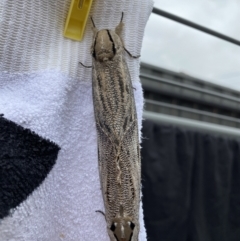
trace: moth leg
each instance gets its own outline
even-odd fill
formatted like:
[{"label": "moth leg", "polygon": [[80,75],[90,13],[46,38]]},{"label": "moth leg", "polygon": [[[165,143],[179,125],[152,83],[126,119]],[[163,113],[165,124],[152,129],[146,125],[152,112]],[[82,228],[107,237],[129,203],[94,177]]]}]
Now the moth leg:
[{"label": "moth leg", "polygon": [[136,92],[136,88],[132,86],[132,87]]},{"label": "moth leg", "polygon": [[95,212],[101,213],[105,218],[106,221],[106,216],[104,212],[100,210],[96,210]]},{"label": "moth leg", "polygon": [[83,64],[80,62],[78,63],[81,64],[83,67],[88,68],[92,68],[92,66],[87,66]]},{"label": "moth leg", "polygon": [[140,56],[141,55],[133,56],[124,46],[124,49],[128,54],[130,57],[135,58],[139,58]]},{"label": "moth leg", "polygon": [[95,212],[99,212],[100,213],[105,217],[105,213],[104,212],[100,210],[96,210]]}]

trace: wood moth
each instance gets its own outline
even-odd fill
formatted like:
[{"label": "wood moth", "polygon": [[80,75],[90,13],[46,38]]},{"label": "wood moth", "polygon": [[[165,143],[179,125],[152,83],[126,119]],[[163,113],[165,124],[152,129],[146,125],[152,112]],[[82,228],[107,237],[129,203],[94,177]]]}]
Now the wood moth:
[{"label": "wood moth", "polygon": [[105,215],[108,233],[111,241],[138,241],[139,229],[139,214],[140,192],[141,177],[140,170],[141,169],[138,126],[136,110],[132,84],[127,64],[124,59],[124,50],[132,57],[136,58],[140,56],[132,56],[125,48],[121,35],[124,24],[122,23],[123,13],[121,20],[115,31],[106,29],[98,30],[92,19],[93,27],[93,42],[91,48],[92,59],[93,63],[92,70],[93,80],[92,78],[93,100],[98,141],[98,152],[99,170],[101,186],[105,209]]}]

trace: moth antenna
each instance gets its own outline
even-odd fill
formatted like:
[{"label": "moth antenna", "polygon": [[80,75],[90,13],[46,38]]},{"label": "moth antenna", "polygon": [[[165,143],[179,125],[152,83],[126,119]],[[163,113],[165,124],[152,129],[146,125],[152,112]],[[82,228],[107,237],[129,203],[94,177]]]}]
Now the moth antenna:
[{"label": "moth antenna", "polygon": [[121,23],[123,19],[124,13],[123,11],[122,14],[120,22]]},{"label": "moth antenna", "polygon": [[95,35],[98,31],[98,29],[97,29],[93,20],[92,16],[89,18],[91,18],[92,26],[92,30],[94,33]]},{"label": "moth antenna", "polygon": [[95,24],[91,15],[91,20],[94,28],[96,28]]},{"label": "moth antenna", "polygon": [[122,21],[123,21],[124,12],[122,12],[122,14],[120,22],[116,28],[115,27],[115,32],[120,36],[121,35],[124,24]]}]

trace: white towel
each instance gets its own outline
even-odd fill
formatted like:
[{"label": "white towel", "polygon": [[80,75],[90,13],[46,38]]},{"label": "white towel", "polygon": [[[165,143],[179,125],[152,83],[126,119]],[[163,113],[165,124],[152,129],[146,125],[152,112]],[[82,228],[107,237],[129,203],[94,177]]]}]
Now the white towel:
[{"label": "white towel", "polygon": [[[95,240],[104,241],[109,240],[106,229],[106,224],[104,216],[94,211],[104,209],[100,185],[98,169],[96,132],[93,109],[91,83],[91,70],[79,66],[78,62],[81,61],[87,65],[91,63],[89,48],[92,41],[90,23],[88,23],[83,41],[78,42],[63,38],[62,33],[70,2],[62,0],[57,1],[43,0],[36,1],[19,0],[15,1],[1,1],[0,7],[0,114],[4,114],[4,120],[10,120],[11,124],[23,127],[19,132],[25,134],[24,130],[29,129],[45,140],[51,140],[45,145],[56,144],[61,148],[56,159],[52,162],[50,170],[45,168],[45,164],[34,171],[46,173],[46,177],[37,185],[34,178],[31,184],[35,189],[15,207],[10,210],[0,221],[0,241],[57,241],[61,240],[72,241],[90,241]],[[121,12],[124,12],[125,31],[123,36],[127,48],[134,56],[140,53],[144,28],[152,7],[152,1],[116,1],[107,0],[103,1],[94,1],[91,13],[98,28],[109,28],[114,29],[121,19]],[[133,83],[139,123],[139,128],[141,125],[143,102],[142,88],[139,80],[139,60],[131,59],[126,55],[126,59],[129,67]],[[141,227],[139,241],[146,241],[146,235],[141,207],[140,214],[140,223]],[[26,178],[22,178],[22,187],[31,185],[25,182]],[[5,130],[0,129],[0,142],[2,137]],[[23,165],[17,174],[21,174],[25,170]],[[3,165],[0,159],[0,172]],[[13,151],[9,145],[9,152]],[[43,154],[47,150],[40,150]],[[2,203],[0,199],[0,213]],[[21,136],[16,138],[25,138]],[[20,176],[17,180],[21,180]]]}]

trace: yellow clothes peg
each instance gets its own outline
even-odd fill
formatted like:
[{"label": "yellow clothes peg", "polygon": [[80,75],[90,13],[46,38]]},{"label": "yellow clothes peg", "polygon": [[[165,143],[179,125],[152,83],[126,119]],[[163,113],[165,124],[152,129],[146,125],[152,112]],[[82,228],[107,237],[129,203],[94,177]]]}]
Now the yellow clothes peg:
[{"label": "yellow clothes peg", "polygon": [[65,25],[64,33],[64,37],[79,41],[83,40],[82,39],[86,24],[89,14],[92,3],[93,0],[72,0],[71,3]]}]

